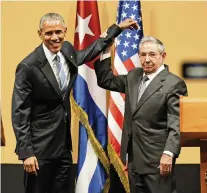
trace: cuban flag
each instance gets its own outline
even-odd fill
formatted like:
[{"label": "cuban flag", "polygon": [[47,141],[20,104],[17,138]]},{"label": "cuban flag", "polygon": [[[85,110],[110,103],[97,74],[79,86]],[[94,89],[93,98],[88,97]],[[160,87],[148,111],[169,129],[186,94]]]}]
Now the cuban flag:
[{"label": "cuban flag", "polygon": [[[108,192],[109,186],[109,162],[106,154],[107,146],[107,121],[106,114],[107,110],[106,103],[106,91],[98,87],[95,73],[93,61],[82,65],[78,69],[78,74],[73,91],[73,106],[75,103],[75,110],[79,119],[79,151],[77,169],[76,193],[93,193]],[[100,37],[100,28],[98,10],[97,1],[83,1],[77,1],[77,11],[74,44],[76,50],[80,50],[84,49],[94,41]]]}]

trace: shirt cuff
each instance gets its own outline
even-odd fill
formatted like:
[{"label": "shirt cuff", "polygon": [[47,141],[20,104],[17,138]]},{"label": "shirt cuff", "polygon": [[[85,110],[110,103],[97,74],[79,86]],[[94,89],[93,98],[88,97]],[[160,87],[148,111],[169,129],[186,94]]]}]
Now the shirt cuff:
[{"label": "shirt cuff", "polygon": [[174,157],[174,154],[172,152],[168,151],[164,151],[163,153],[168,155],[172,157]]},{"label": "shirt cuff", "polygon": [[101,61],[110,57],[111,57],[111,53],[109,52],[107,53],[102,53],[100,56],[100,61]]}]

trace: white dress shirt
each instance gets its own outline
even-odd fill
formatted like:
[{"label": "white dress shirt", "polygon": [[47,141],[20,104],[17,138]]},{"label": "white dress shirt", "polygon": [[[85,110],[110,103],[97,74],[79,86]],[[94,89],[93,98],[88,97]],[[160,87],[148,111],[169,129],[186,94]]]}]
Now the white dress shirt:
[{"label": "white dress shirt", "polygon": [[44,44],[44,43],[42,44],[44,52],[49,63],[52,69],[58,83],[58,77],[59,75],[57,74],[57,70],[55,61],[54,60],[57,54],[60,58],[60,61],[63,66],[63,71],[64,69],[65,74],[68,74],[67,81],[67,85],[68,85],[70,78],[70,74],[69,67],[64,56],[60,51],[56,54],[55,54],[48,49]]}]

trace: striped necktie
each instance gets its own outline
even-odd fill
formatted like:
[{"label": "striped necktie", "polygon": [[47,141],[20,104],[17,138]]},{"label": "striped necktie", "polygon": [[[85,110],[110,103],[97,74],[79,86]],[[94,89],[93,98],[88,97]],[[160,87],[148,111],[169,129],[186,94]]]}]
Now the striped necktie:
[{"label": "striped necktie", "polygon": [[60,62],[60,58],[57,54],[54,60],[56,65],[57,73],[57,79],[59,87],[62,93],[64,93],[67,88],[67,78],[65,73],[63,67],[62,63]]},{"label": "striped necktie", "polygon": [[139,90],[137,103],[138,103],[146,88],[146,81],[150,80],[149,79],[146,75],[142,78],[142,80]]}]

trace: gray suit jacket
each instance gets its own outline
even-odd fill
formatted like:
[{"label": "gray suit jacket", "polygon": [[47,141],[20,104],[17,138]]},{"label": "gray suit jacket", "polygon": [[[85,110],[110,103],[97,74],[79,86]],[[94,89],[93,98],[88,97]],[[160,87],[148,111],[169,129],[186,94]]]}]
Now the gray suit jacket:
[{"label": "gray suit jacket", "polygon": [[180,136],[179,123],[180,125],[179,116],[179,97],[182,95],[187,95],[187,88],[185,82],[175,75],[169,72],[167,67],[156,76],[150,83],[137,104],[138,94],[138,90],[143,74],[142,68],[135,68],[126,75],[114,76],[111,67],[111,58],[100,61],[96,61],[95,65],[95,69],[97,77],[98,85],[103,88],[113,91],[121,92],[126,94],[124,122],[121,145],[121,158],[124,164],[126,163],[126,155],[128,151],[130,157],[132,157],[137,172],[141,174],[148,173],[158,173],[159,171],[158,167],[162,153],[166,150],[174,153],[175,157],[178,157],[180,150]]}]

